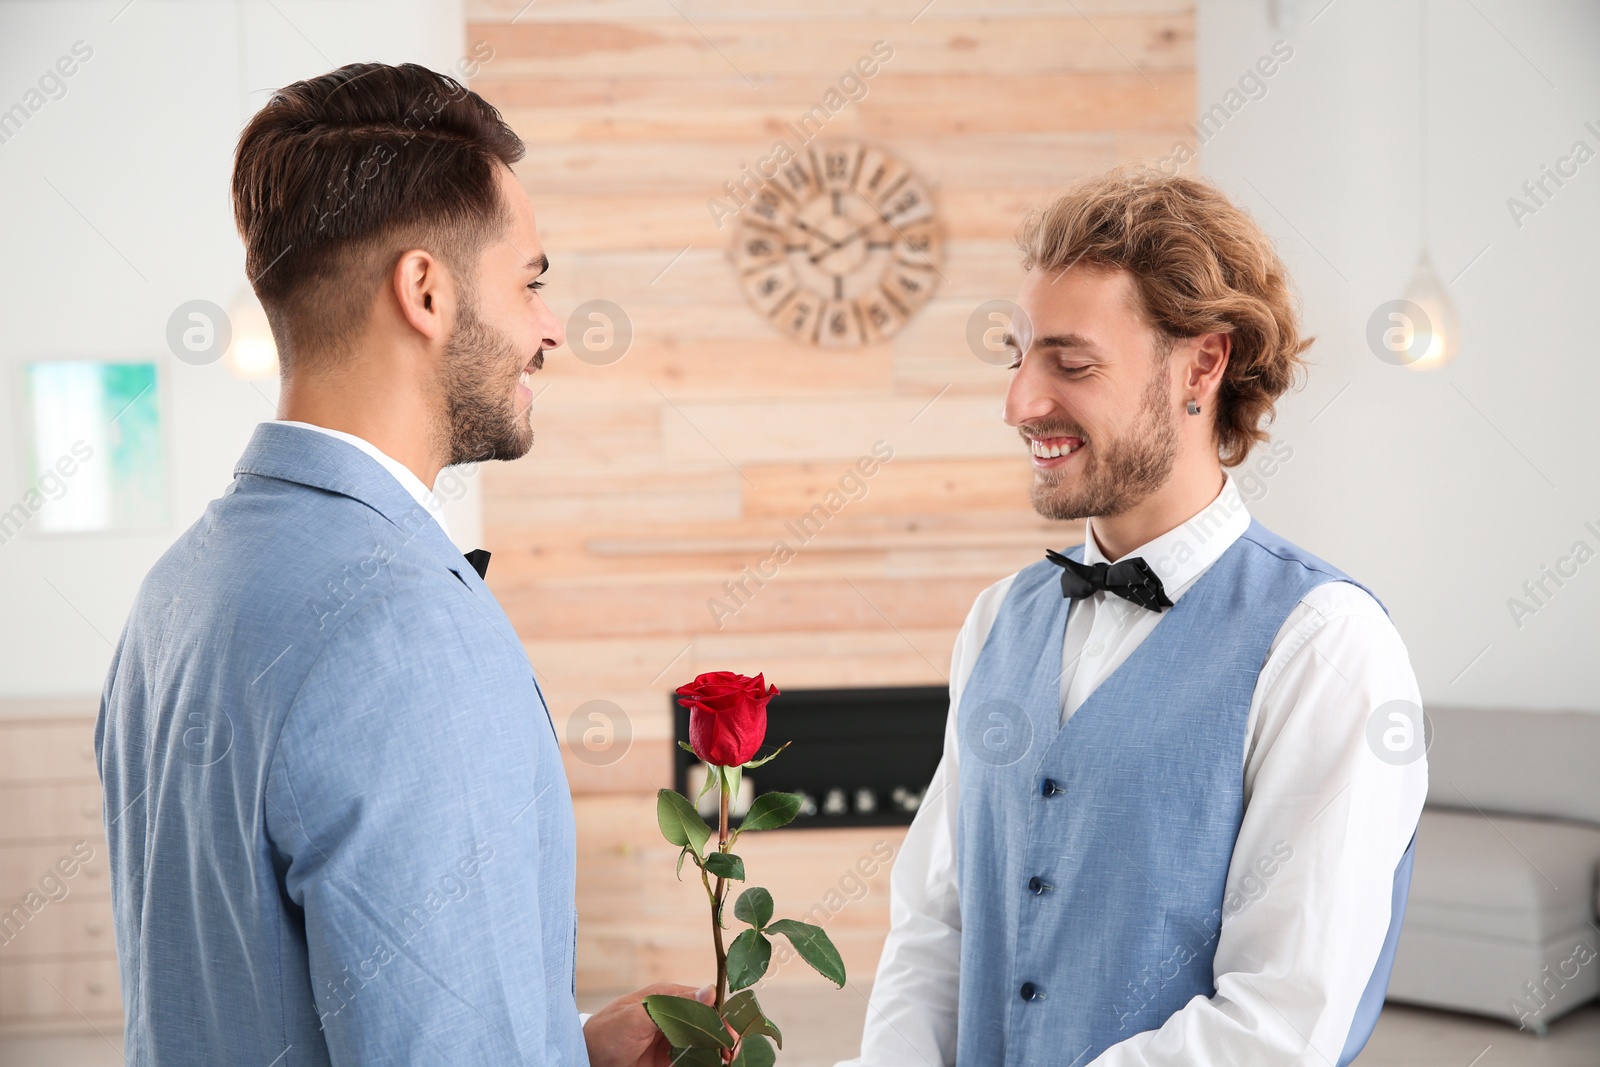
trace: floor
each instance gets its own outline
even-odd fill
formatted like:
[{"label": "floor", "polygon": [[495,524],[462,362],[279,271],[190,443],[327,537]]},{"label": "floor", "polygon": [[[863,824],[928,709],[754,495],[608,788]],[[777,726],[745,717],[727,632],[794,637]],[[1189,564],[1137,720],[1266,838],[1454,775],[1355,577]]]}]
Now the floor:
[{"label": "floor", "polygon": [[[1556,1021],[1544,1040],[1505,1024],[1464,1015],[1388,1005],[1366,1050],[1358,1059],[1355,1067],[1597,1067],[1600,1063],[1600,1006],[1598,1002]],[[785,1048],[779,1059],[782,1067],[827,1067],[856,1052],[865,1008],[865,991],[852,985],[843,990],[794,986],[772,988],[762,993],[763,1004],[785,1032]],[[121,1053],[112,1039],[93,1037],[0,1039],[0,1067],[111,1067],[122,1064]],[[582,1006],[588,1011],[599,1005],[586,998]]]}]

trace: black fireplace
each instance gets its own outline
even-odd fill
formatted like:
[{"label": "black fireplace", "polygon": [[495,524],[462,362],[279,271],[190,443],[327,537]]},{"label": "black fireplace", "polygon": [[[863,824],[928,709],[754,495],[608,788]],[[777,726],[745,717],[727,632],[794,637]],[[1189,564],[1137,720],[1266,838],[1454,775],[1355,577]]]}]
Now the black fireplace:
[{"label": "black fireplace", "polygon": [[[759,756],[788,741],[793,744],[769,764],[746,772],[757,794],[774,791],[799,793],[803,799],[801,815],[785,828],[852,827],[906,825],[911,822],[940,759],[949,700],[946,686],[789,690],[771,699],[766,743]],[[703,765],[690,753],[675,745],[674,783],[677,790],[695,801],[690,771]],[[673,702],[675,739],[688,742],[689,711]],[[702,814],[715,813],[710,793],[702,803]]]}]

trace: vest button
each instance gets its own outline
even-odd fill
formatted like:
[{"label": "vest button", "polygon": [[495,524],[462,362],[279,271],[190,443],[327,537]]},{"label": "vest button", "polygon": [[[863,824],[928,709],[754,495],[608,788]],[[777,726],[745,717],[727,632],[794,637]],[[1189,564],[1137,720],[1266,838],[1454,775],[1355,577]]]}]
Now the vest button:
[{"label": "vest button", "polygon": [[1053,888],[1053,886],[1038,876],[1030,877],[1028,887],[1034,894],[1039,895]]},{"label": "vest button", "polygon": [[1050,797],[1066,791],[1059,784],[1052,779],[1047,778],[1043,780],[1041,787],[1041,795],[1045,797]]},{"label": "vest button", "polygon": [[1032,982],[1027,982],[1022,985],[1020,989],[1020,995],[1023,1000],[1027,1002],[1031,1002],[1037,999],[1043,999],[1043,993]]}]

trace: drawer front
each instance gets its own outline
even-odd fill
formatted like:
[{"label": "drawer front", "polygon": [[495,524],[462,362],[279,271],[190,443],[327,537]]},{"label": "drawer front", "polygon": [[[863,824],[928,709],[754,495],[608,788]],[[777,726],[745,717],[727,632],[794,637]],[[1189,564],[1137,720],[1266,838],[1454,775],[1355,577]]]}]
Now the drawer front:
[{"label": "drawer front", "polygon": [[102,808],[102,791],[98,782],[66,782],[48,784],[0,785],[0,843],[65,839],[98,841],[103,833]]},{"label": "drawer front", "polygon": [[11,783],[38,782],[61,780],[99,780],[93,744],[94,721],[73,718],[55,722],[33,721],[18,723],[0,722],[0,781]]},{"label": "drawer front", "polygon": [[0,906],[0,963],[71,956],[101,956],[115,952],[112,908],[109,900],[70,896],[62,900],[45,903],[36,913],[16,905]]},{"label": "drawer front", "polygon": [[122,1014],[116,958],[112,957],[98,959],[8,962],[0,959],[0,1024],[60,1020],[81,1023],[85,1017],[92,1020],[114,1020]]},{"label": "drawer front", "polygon": [[[70,841],[47,843],[0,846],[0,911],[9,912],[14,906],[26,903],[29,893],[36,893],[42,899],[75,897],[108,898],[110,894],[106,843],[99,834]],[[88,859],[80,862],[78,856],[88,855]]]}]

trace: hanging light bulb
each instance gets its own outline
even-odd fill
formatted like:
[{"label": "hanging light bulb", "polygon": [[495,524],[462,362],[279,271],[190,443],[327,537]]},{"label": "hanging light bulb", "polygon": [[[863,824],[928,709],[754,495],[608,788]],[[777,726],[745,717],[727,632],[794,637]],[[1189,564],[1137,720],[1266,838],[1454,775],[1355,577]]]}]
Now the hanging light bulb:
[{"label": "hanging light bulb", "polygon": [[266,316],[251,287],[247,284],[242,288],[230,307],[228,312],[232,327],[233,337],[227,356],[230,369],[235,376],[247,380],[273,377],[279,372],[276,348]]},{"label": "hanging light bulb", "polygon": [[1406,364],[1413,370],[1426,370],[1441,366],[1452,360],[1458,348],[1461,331],[1459,318],[1445,286],[1438,276],[1425,246],[1407,290],[1405,298],[1421,312],[1410,325],[1414,335],[1406,349],[1416,356]]},{"label": "hanging light bulb", "polygon": [[1418,213],[1421,224],[1421,249],[1416,268],[1404,298],[1413,306],[1404,317],[1409,318],[1411,334],[1401,363],[1415,370],[1427,370],[1442,366],[1452,360],[1456,352],[1461,334],[1459,318],[1445,286],[1431,263],[1428,218],[1428,127],[1427,0],[1419,0],[1419,180]]}]

